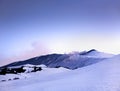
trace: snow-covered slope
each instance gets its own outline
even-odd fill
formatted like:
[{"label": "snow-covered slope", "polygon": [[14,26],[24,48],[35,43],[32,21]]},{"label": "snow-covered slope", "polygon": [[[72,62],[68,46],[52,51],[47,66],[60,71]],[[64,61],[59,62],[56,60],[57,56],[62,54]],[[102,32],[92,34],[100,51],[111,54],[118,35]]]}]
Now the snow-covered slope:
[{"label": "snow-covered slope", "polygon": [[107,58],[115,56],[115,55],[107,53],[96,51],[98,50],[93,49],[91,50],[80,54],[83,55],[90,57],[103,58]]},{"label": "snow-covered slope", "polygon": [[46,68],[43,70],[42,71],[33,73],[27,74],[25,79],[21,79],[12,81],[0,82],[0,91],[120,91],[120,55],[118,55],[111,58],[107,59],[106,59],[102,61],[95,64],[84,67],[74,70],[70,70],[63,68]]}]

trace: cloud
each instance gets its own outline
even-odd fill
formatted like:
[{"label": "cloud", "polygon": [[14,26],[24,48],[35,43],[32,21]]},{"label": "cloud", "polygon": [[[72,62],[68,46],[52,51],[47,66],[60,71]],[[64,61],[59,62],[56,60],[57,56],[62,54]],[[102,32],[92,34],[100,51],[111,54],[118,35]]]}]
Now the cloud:
[{"label": "cloud", "polygon": [[50,53],[50,51],[48,47],[44,44],[40,42],[33,42],[31,45],[32,49],[31,50],[27,50],[22,52],[17,55],[13,55],[9,57],[7,57],[1,53],[0,58],[0,66],[5,65],[12,62],[19,61],[27,59],[38,56],[43,55]]}]

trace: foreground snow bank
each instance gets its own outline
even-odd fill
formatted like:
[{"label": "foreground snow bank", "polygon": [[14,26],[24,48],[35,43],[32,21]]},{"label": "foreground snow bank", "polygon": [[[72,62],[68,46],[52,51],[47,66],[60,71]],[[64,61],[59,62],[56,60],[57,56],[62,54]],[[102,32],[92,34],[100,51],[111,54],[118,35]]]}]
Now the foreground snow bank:
[{"label": "foreground snow bank", "polygon": [[[0,82],[0,91],[120,91],[120,55],[114,57],[100,62],[92,65],[81,68],[74,70],[70,70],[63,68],[44,68],[42,71],[28,74],[25,76],[28,78],[24,79],[14,80],[15,81]],[[7,89],[6,87],[7,85]]]}]

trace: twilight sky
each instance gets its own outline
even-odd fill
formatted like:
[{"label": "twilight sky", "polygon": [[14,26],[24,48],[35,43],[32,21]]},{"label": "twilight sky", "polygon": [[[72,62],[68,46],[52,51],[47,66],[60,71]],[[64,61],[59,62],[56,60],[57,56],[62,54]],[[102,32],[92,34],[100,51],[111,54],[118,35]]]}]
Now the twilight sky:
[{"label": "twilight sky", "polygon": [[98,50],[111,53],[116,53],[114,54],[120,53],[120,0],[0,0],[0,65],[3,65],[10,62],[15,61],[26,59],[36,56],[51,53],[66,53],[74,51],[81,51],[85,50],[94,49],[93,48]]}]

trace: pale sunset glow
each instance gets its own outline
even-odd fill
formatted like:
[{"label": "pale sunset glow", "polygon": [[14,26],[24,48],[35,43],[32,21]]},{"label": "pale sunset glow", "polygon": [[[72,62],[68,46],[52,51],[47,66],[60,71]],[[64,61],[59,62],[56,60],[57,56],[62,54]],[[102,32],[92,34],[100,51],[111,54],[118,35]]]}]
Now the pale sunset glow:
[{"label": "pale sunset glow", "polygon": [[19,0],[21,1],[15,0],[0,0],[0,65],[1,65],[15,61],[23,60],[37,56],[54,53],[68,53],[74,51],[82,51],[86,50],[95,49],[101,51],[115,54],[119,54],[120,52],[120,1],[118,0]]}]

